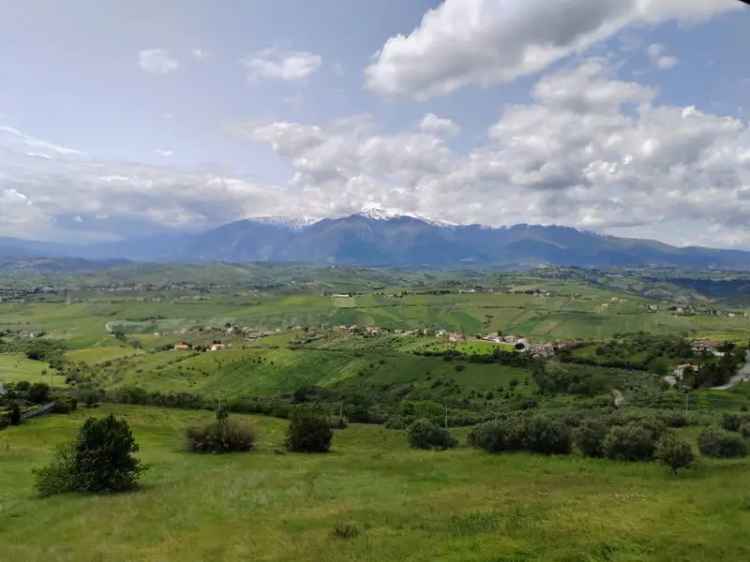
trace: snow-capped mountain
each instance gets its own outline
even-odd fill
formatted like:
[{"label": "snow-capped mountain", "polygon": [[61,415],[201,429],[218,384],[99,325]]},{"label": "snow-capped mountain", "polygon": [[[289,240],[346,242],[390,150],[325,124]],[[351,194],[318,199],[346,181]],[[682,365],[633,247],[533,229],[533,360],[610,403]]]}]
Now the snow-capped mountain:
[{"label": "snow-capped mountain", "polygon": [[446,225],[417,216],[370,208],[362,212],[344,217],[318,220],[269,218],[251,219],[231,223],[203,233],[153,237],[147,239],[86,246],[67,246],[6,239],[0,240],[0,256],[111,258],[124,258],[146,261],[175,261],[296,262],[322,264],[344,264],[365,266],[444,267],[495,265],[539,265],[546,264],[589,267],[640,266],[649,265],[750,270],[750,252],[692,247],[680,248],[648,240],[618,238],[556,226],[523,225],[495,228],[478,225]]}]

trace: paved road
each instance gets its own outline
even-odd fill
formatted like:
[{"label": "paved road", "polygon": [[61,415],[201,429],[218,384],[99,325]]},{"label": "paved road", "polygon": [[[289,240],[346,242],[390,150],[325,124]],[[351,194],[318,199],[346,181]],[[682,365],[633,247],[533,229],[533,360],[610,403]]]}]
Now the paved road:
[{"label": "paved road", "polygon": [[746,355],[746,362],[742,369],[734,376],[730,380],[727,384],[717,387],[713,387],[714,390],[728,390],[741,383],[741,382],[750,381],[750,350]]}]

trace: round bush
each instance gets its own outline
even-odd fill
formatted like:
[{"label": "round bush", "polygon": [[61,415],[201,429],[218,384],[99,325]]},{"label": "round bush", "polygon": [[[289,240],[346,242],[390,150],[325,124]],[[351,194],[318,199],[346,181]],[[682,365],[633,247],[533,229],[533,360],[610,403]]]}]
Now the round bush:
[{"label": "round bush", "polygon": [[255,433],[250,425],[231,419],[223,418],[204,426],[196,426],[186,429],[186,436],[188,449],[194,452],[211,453],[217,453],[240,452],[252,450],[255,442]]},{"label": "round bush", "polygon": [[570,429],[559,421],[543,416],[536,416],[529,421],[526,425],[526,448],[533,452],[548,454],[569,454],[571,450],[572,441]]},{"label": "round bush", "polygon": [[473,428],[469,434],[468,439],[469,445],[479,448],[492,453],[508,451],[517,451],[523,449],[526,441],[526,422],[521,418],[510,419],[486,422],[478,425]]},{"label": "round bush", "polygon": [[440,427],[426,419],[422,418],[417,420],[409,426],[407,432],[409,444],[412,448],[423,449],[436,449],[443,450],[455,447],[457,442],[446,429]]},{"label": "round bush", "polygon": [[308,412],[295,412],[292,416],[287,434],[286,446],[289,451],[300,452],[327,452],[330,448],[333,434],[328,417]]},{"label": "round bush", "polygon": [[573,431],[573,440],[575,444],[584,456],[599,458],[604,456],[604,442],[608,432],[608,428],[604,423],[594,420],[588,420]]},{"label": "round bush", "polygon": [[669,467],[675,475],[678,470],[690,466],[694,461],[694,457],[692,448],[688,442],[678,439],[673,433],[668,433],[657,443],[656,458],[663,464]]},{"label": "round bush", "polygon": [[746,444],[740,435],[717,428],[712,427],[704,430],[699,436],[698,440],[700,452],[706,456],[718,458],[737,458],[746,456],[748,452]]},{"label": "round bush", "polygon": [[653,432],[647,428],[637,423],[631,423],[624,426],[616,426],[610,429],[604,441],[604,453],[607,458],[615,460],[638,461],[650,460],[654,458],[656,447],[656,443]]}]

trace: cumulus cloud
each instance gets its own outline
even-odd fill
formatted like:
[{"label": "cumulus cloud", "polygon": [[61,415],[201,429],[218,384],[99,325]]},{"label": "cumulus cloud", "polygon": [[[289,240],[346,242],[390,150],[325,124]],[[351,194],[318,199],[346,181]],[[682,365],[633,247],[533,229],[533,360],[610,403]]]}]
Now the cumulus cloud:
[{"label": "cumulus cloud", "polygon": [[248,72],[248,76],[251,80],[264,79],[273,79],[289,81],[304,79],[316,72],[322,64],[322,56],[304,51],[292,51],[274,48],[270,48],[255,52],[241,61]]},{"label": "cumulus cloud", "polygon": [[564,0],[552,2],[545,0],[447,0],[438,7],[427,12],[418,27],[408,35],[399,35],[389,38],[377,54],[375,60],[366,70],[366,83],[370,90],[385,95],[402,95],[422,99],[448,94],[468,85],[487,85],[511,81],[519,77],[537,72],[573,53],[581,53],[596,43],[609,38],[628,26],[635,24],[656,24],[667,21],[691,22],[707,18],[740,7],[735,0]]},{"label": "cumulus cloud", "polygon": [[656,238],[675,243],[750,247],[750,128],[745,120],[710,113],[704,109],[663,104],[653,88],[621,78],[605,59],[592,59],[543,76],[533,86],[529,103],[505,106],[496,122],[488,124],[486,139],[473,148],[460,150],[446,143],[456,124],[442,117],[428,115],[408,129],[385,133],[369,114],[317,124],[281,120],[238,124],[235,129],[250,141],[269,145],[291,168],[290,180],[281,185],[267,185],[246,178],[178,170],[170,167],[99,161],[78,150],[36,138],[9,127],[0,128],[0,209],[0,234],[52,239],[108,237],[167,230],[199,230],[249,216],[283,215],[316,217],[339,216],[375,206],[459,223],[474,222],[496,226],[523,223],[561,224],[621,235]]},{"label": "cumulus cloud", "polygon": [[667,55],[664,45],[655,43],[650,45],[647,50],[647,54],[651,63],[658,68],[664,70],[670,69],[677,65],[680,60],[676,57]]},{"label": "cumulus cloud", "polygon": [[[259,213],[278,214],[295,211],[283,186],[262,185],[241,177],[231,177],[207,172],[201,173],[127,162],[114,162],[97,160],[78,151],[40,140],[16,130],[5,127],[0,132],[0,235],[49,240],[105,240],[172,230],[198,230],[208,228]],[[29,156],[29,146],[36,146],[44,142],[47,158]]]},{"label": "cumulus cloud", "polygon": [[146,72],[154,74],[163,75],[173,72],[179,69],[180,65],[179,61],[170,55],[168,51],[164,49],[144,49],[139,52],[138,61],[140,68]]},{"label": "cumulus cloud", "polygon": [[291,189],[300,190],[317,210],[328,214],[344,214],[376,202],[383,207],[460,223],[471,222],[494,225],[526,223],[561,224],[633,236],[649,235],[680,244],[691,243],[750,246],[750,233],[738,226],[750,220],[750,133],[745,121],[712,114],[690,107],[659,105],[656,91],[640,84],[619,80],[604,59],[590,59],[575,67],[542,77],[533,88],[531,103],[506,107],[500,119],[489,128],[486,142],[465,154],[446,147],[441,131],[419,129],[384,135],[366,118],[320,125],[285,122],[246,125],[245,130],[255,141],[267,143],[294,167]]},{"label": "cumulus cloud", "polygon": [[441,135],[453,136],[460,132],[460,127],[450,119],[446,118],[442,118],[432,113],[429,113],[425,115],[420,124],[420,128],[423,132]]}]

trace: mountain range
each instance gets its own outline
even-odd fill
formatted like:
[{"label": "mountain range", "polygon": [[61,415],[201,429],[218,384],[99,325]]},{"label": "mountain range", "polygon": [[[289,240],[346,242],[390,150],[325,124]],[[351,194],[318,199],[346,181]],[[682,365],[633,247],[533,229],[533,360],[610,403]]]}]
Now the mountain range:
[{"label": "mountain range", "polygon": [[526,266],[553,265],[587,267],[641,267],[646,266],[750,270],[750,252],[693,247],[677,247],[651,240],[612,237],[561,226],[520,225],[496,228],[479,225],[458,225],[435,222],[419,217],[371,211],[340,218],[311,221],[289,221],[273,218],[241,220],[197,234],[180,234],[85,245],[59,244],[0,237],[0,258],[33,257],[59,257],[93,259],[122,259],[163,262],[290,262],[368,266],[433,267],[508,265]]}]

